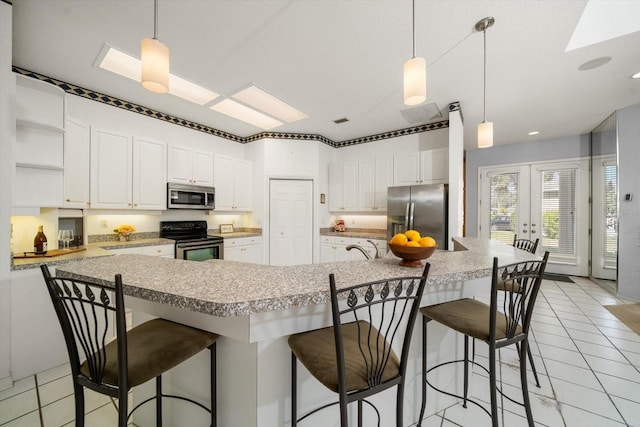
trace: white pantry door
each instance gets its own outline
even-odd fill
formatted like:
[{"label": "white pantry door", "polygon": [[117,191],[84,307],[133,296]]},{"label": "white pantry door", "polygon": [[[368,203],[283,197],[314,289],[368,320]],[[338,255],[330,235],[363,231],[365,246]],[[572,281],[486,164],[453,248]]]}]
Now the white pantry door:
[{"label": "white pantry door", "polygon": [[270,200],[269,229],[269,265],[292,265],[311,264],[313,259],[313,182],[309,180],[297,180],[271,179],[269,196]]},{"label": "white pantry door", "polygon": [[478,236],[512,243],[514,236],[534,240],[539,237],[538,253],[550,252],[548,272],[581,276],[589,276],[589,185],[588,160],[576,160],[578,161],[531,164],[496,168],[484,168],[480,169],[479,230]]}]

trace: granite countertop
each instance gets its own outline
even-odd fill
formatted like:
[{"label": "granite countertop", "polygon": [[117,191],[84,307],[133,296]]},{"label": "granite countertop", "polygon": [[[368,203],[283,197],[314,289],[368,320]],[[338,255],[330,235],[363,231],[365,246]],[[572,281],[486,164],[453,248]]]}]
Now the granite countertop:
[{"label": "granite countertop", "polygon": [[225,239],[239,238],[248,237],[261,236],[263,232],[259,231],[236,231],[228,233],[213,232],[209,231],[208,234],[210,236],[216,236],[221,237]]},{"label": "granite countertop", "polygon": [[[243,316],[263,312],[329,302],[328,275],[334,272],[339,288],[380,279],[405,276],[420,276],[421,268],[406,268],[398,265],[399,259],[389,253],[386,258],[366,261],[353,261],[292,266],[273,266],[243,263],[221,260],[198,262],[134,255],[125,255],[92,259],[59,266],[56,273],[63,277],[98,281],[105,284],[112,284],[116,273],[122,274],[126,295],[197,312],[224,317]],[[438,285],[456,281],[490,276],[493,256],[499,256],[501,264],[540,258],[497,241],[472,238],[455,238],[457,251],[436,251],[429,260],[431,268],[428,280],[428,285]]]},{"label": "granite countertop", "polygon": [[340,232],[325,230],[321,230],[320,233],[321,236],[339,237],[360,238],[368,239],[385,240],[387,239],[387,235],[385,230],[375,231],[377,230],[366,230],[350,231]]},{"label": "granite countertop", "polygon": [[99,257],[105,257],[115,255],[109,250],[135,247],[154,246],[168,244],[174,245],[174,240],[160,238],[152,238],[148,239],[139,239],[122,242],[118,241],[110,241],[91,243],[86,246],[86,250],[58,256],[52,257],[22,258],[13,258],[12,270],[22,270],[36,268],[43,264],[50,265],[57,265],[75,261],[79,261]]}]

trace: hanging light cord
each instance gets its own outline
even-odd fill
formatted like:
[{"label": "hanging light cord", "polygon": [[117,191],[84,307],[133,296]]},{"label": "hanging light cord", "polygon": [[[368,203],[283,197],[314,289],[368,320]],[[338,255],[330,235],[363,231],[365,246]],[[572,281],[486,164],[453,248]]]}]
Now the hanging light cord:
[{"label": "hanging light cord", "polygon": [[154,0],[154,36],[153,38],[157,40],[157,36],[158,18],[158,0]]},{"label": "hanging light cord", "polygon": [[416,56],[416,39],[415,20],[415,0],[413,0],[412,5],[412,16],[413,22],[412,20],[413,42],[413,58],[417,57]]},{"label": "hanging light cord", "polygon": [[486,121],[486,62],[487,64],[486,57],[486,26],[483,31],[484,49],[484,57],[483,78],[483,123],[487,122]]}]

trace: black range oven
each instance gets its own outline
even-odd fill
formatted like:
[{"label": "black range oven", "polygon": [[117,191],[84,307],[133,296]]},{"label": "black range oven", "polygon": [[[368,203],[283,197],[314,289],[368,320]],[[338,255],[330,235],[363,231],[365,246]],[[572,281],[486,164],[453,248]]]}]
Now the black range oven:
[{"label": "black range oven", "polygon": [[162,221],[160,224],[160,237],[175,240],[175,258],[194,261],[203,261],[211,259],[223,259],[223,238],[218,236],[207,236],[207,221]]}]

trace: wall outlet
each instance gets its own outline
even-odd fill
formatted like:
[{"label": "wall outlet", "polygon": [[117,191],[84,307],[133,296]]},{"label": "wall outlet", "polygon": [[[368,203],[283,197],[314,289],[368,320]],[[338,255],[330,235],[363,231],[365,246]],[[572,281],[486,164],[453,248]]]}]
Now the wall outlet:
[{"label": "wall outlet", "polygon": [[103,228],[108,228],[108,224],[107,220],[101,220],[100,223],[100,227]]}]

